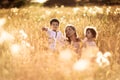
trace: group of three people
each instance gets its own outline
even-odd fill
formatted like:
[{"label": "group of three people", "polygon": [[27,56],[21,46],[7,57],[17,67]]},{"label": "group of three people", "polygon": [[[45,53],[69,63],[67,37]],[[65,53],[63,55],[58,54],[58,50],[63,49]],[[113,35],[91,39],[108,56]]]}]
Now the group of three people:
[{"label": "group of three people", "polygon": [[66,36],[64,37],[61,31],[58,30],[59,24],[59,20],[54,18],[55,19],[51,19],[50,24],[51,29],[47,28],[48,27],[43,27],[42,30],[47,32],[48,37],[49,47],[51,50],[57,50],[55,49],[60,50],[58,49],[64,46],[67,46],[65,47],[69,46],[73,47],[75,52],[79,54],[81,57],[81,53],[89,50],[86,50],[87,48],[91,49],[88,51],[91,51],[92,48],[92,52],[94,47],[98,47],[96,45],[95,39],[97,35],[97,33],[94,27],[86,27],[84,31],[85,38],[84,39],[80,39],[77,35],[76,28],[72,25],[70,24],[65,27],[65,34]]}]

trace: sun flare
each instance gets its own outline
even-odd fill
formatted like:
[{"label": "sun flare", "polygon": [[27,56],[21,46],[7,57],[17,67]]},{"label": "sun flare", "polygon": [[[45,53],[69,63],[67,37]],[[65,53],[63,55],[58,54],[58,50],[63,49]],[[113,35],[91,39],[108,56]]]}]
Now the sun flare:
[{"label": "sun flare", "polygon": [[44,3],[48,0],[33,0],[30,2],[42,3]]}]

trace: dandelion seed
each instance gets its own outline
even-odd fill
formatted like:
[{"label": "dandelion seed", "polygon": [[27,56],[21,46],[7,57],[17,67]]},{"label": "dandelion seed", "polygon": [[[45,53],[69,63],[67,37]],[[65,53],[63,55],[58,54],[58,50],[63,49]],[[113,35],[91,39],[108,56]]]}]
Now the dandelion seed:
[{"label": "dandelion seed", "polygon": [[111,56],[111,53],[109,52],[105,52],[103,56],[106,57],[106,58]]},{"label": "dandelion seed", "polygon": [[51,13],[51,11],[46,10],[45,14],[46,12],[46,15],[50,15]]},{"label": "dandelion seed", "polygon": [[61,8],[64,8],[64,5],[61,5]]},{"label": "dandelion seed", "polygon": [[85,6],[84,9],[85,12],[88,11],[88,7]]},{"label": "dandelion seed", "polygon": [[10,15],[9,17],[8,15],[8,19],[11,19]]},{"label": "dandelion seed", "polygon": [[22,40],[22,42],[21,42],[23,46],[28,47],[28,48],[31,47],[30,43],[26,42],[27,41]]},{"label": "dandelion seed", "polygon": [[94,7],[96,8],[94,8],[97,13],[103,14],[103,9],[96,6]]},{"label": "dandelion seed", "polygon": [[76,14],[79,10],[79,8],[75,7],[77,8],[73,8],[73,12]]},{"label": "dandelion seed", "polygon": [[87,14],[83,14],[84,18],[86,15]]},{"label": "dandelion seed", "polygon": [[90,8],[88,11],[89,14],[96,15],[96,11],[94,9]]},{"label": "dandelion seed", "polygon": [[120,8],[116,8],[115,12],[113,13],[116,14],[120,14]]},{"label": "dandelion seed", "polygon": [[107,16],[110,12],[111,10],[111,7],[108,7],[106,11]]},{"label": "dandelion seed", "polygon": [[25,34],[24,30],[20,30],[19,32],[24,40],[25,39],[28,37],[26,33]]},{"label": "dandelion seed", "polygon": [[97,57],[96,62],[100,65],[98,66],[102,66],[102,61],[101,63],[102,59],[102,52],[99,52],[97,53]]},{"label": "dandelion seed", "polygon": [[11,12],[17,13],[19,10],[18,8],[11,8]]},{"label": "dandelion seed", "polygon": [[46,18],[46,15],[41,15],[41,18],[44,19]]},{"label": "dandelion seed", "polygon": [[107,52],[104,54],[101,53],[103,52],[99,52],[97,53],[97,57],[96,61],[98,64],[98,65],[102,67],[103,66],[108,66],[110,63],[107,57],[112,55],[108,52]]}]

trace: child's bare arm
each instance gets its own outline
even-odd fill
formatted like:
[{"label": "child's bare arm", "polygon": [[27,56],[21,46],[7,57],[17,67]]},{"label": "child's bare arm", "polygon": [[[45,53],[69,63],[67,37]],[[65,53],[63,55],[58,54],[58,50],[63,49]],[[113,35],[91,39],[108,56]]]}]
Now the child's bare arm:
[{"label": "child's bare arm", "polygon": [[42,27],[42,31],[48,31],[48,28],[46,27]]}]

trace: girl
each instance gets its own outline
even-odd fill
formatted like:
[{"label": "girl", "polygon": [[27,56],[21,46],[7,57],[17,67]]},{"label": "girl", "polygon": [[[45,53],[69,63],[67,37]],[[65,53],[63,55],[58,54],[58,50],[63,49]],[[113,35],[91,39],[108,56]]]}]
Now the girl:
[{"label": "girl", "polygon": [[95,74],[94,74],[97,68],[96,62],[97,54],[99,50],[96,44],[95,40],[97,36],[97,32],[95,28],[90,26],[87,26],[84,31],[85,38],[84,39],[83,41],[82,39],[83,46],[82,44],[81,60],[85,60],[87,65],[86,74],[86,78],[89,80],[94,80]]},{"label": "girl", "polygon": [[86,27],[84,31],[85,39],[83,41],[83,45],[84,43],[83,47],[96,47],[95,38],[96,40],[97,33],[95,28],[93,27],[87,26],[89,27]]},{"label": "girl", "polygon": [[87,58],[92,60],[95,59],[96,55],[97,57],[98,48],[96,44],[95,40],[97,36],[97,32],[95,28],[90,26],[87,26],[84,31],[85,38],[83,39],[85,40],[82,40],[83,45],[82,46],[82,58],[86,58],[87,56]]}]

